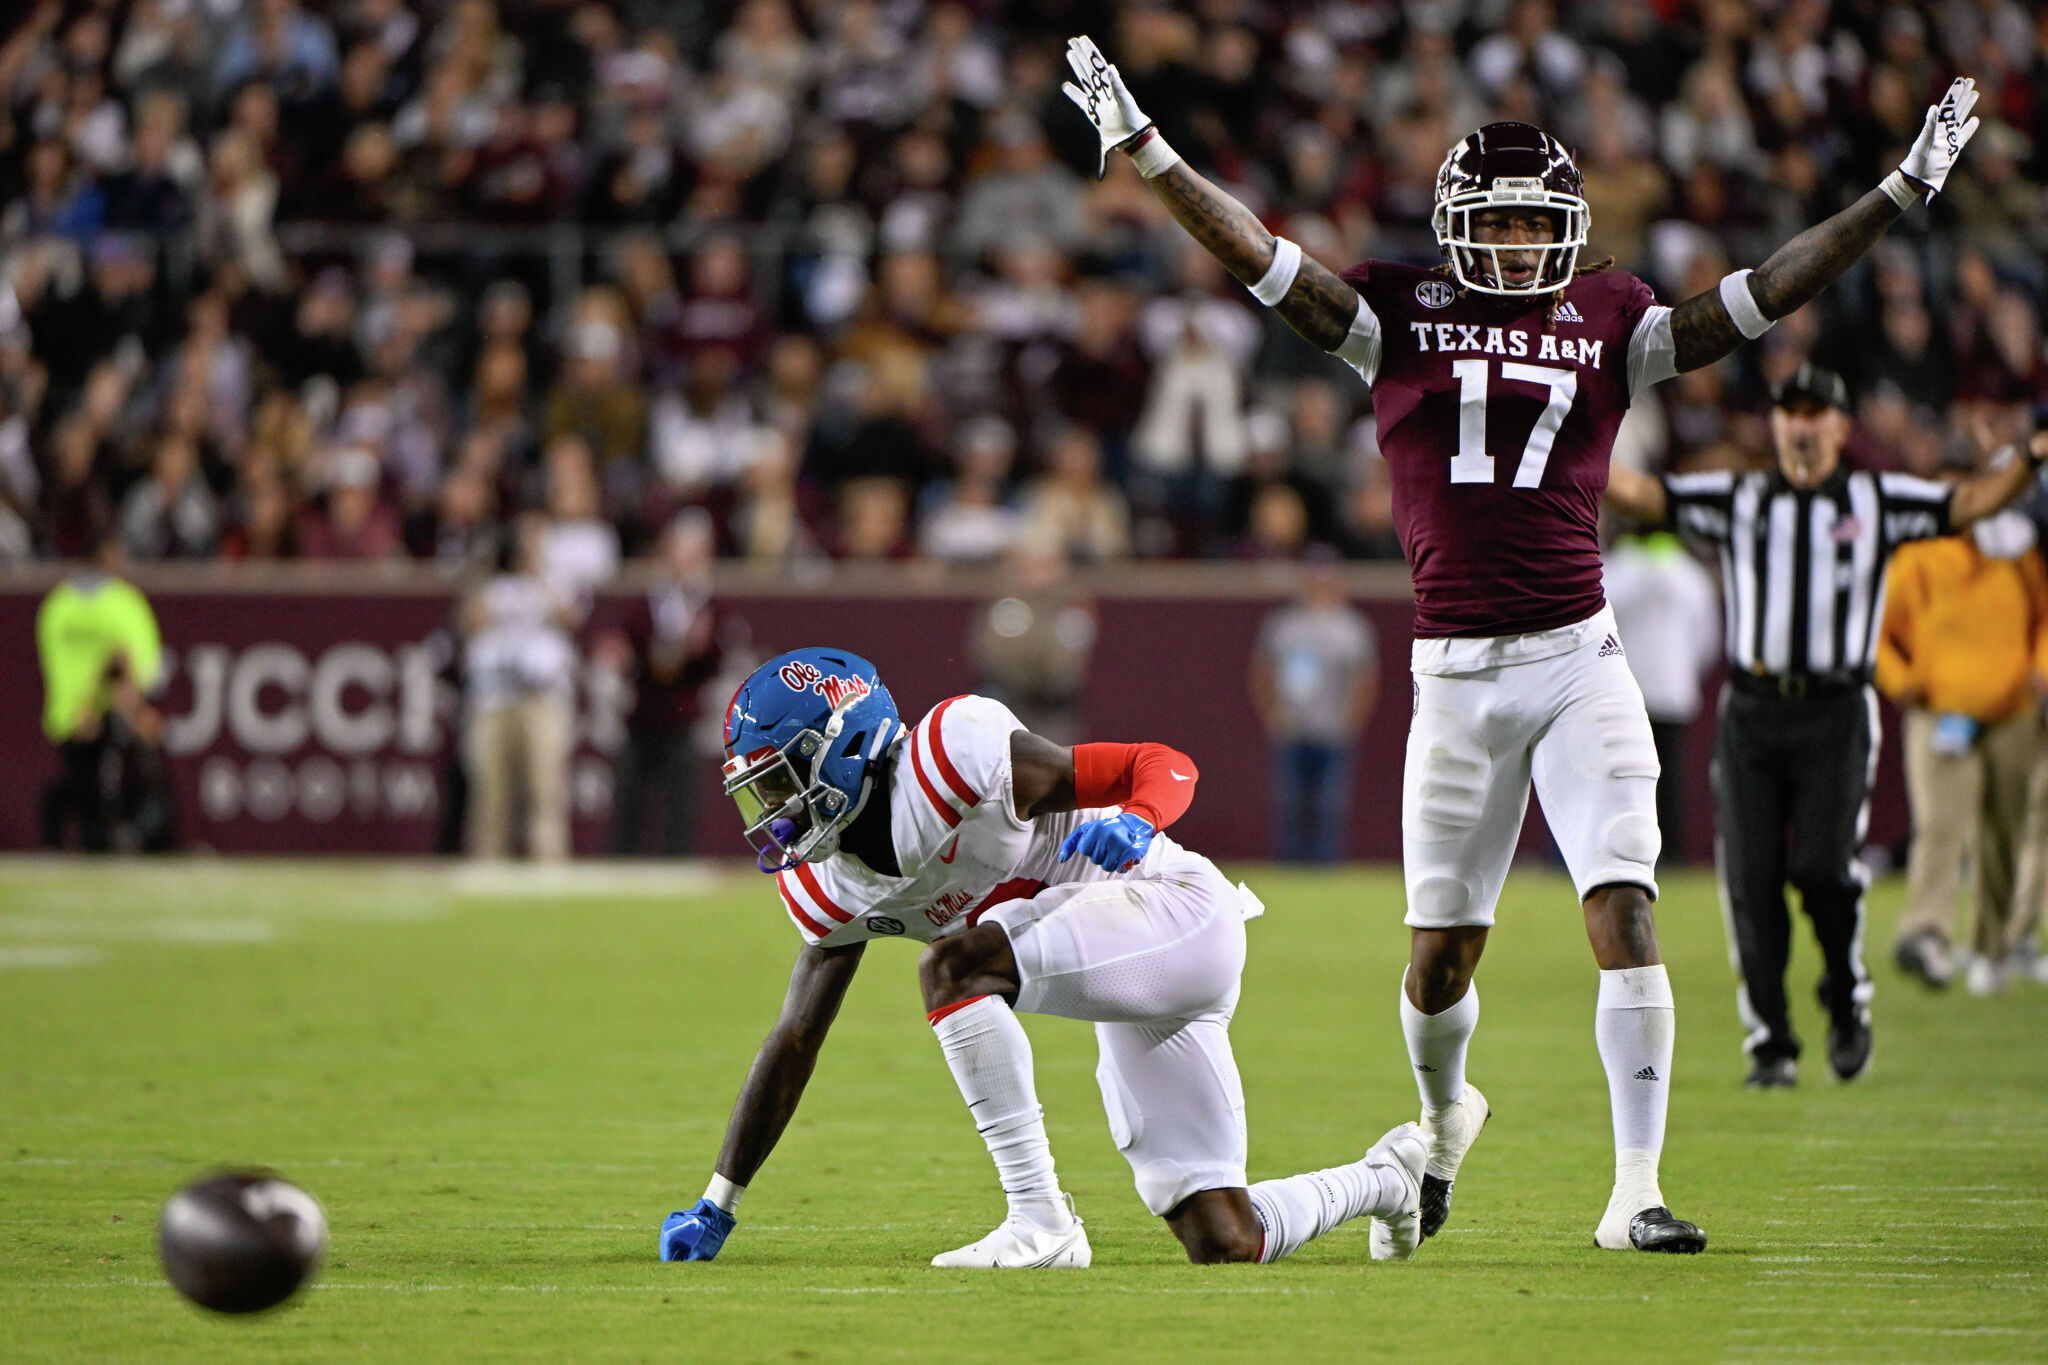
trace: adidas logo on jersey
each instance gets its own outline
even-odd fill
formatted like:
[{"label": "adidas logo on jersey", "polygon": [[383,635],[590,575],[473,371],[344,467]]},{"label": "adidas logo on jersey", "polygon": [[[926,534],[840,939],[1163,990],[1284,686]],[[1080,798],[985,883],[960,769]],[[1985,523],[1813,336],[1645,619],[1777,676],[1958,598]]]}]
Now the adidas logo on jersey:
[{"label": "adidas logo on jersey", "polygon": [[1556,314],[1556,322],[1583,323],[1585,320],[1570,301],[1564,301]]},{"label": "adidas logo on jersey", "polygon": [[1648,1081],[1655,1081],[1660,1079],[1652,1066],[1646,1066],[1634,1073],[1634,1079]]},{"label": "adidas logo on jersey", "polygon": [[1598,652],[1598,657],[1604,658],[1624,654],[1623,648],[1615,634],[1609,633],[1606,637]]}]

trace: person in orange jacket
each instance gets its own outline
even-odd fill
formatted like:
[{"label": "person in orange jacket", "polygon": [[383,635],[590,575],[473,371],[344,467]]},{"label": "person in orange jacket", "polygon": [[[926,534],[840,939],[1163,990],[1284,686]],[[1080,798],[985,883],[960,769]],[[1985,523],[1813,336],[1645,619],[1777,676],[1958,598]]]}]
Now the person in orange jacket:
[{"label": "person in orange jacket", "polygon": [[1991,993],[2004,985],[2007,963],[2035,929],[2048,883],[2048,734],[2041,704],[2048,699],[2048,575],[2031,520],[2009,510],[1975,525],[1970,533],[1903,546],[1891,562],[1875,674],[1877,686],[1905,710],[1905,760],[1914,831],[1909,857],[1909,893],[1893,950],[1900,967],[1934,987],[1946,987],[1953,974],[1949,937],[1964,862],[1975,864],[1975,927],[1967,983],[1974,994]]}]

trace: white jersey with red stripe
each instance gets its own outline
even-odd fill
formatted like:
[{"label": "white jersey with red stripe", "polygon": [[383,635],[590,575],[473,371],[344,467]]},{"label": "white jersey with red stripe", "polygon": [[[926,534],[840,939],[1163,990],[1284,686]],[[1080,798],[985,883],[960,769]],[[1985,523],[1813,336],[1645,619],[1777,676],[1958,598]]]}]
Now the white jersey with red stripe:
[{"label": "white jersey with red stripe", "polygon": [[1204,862],[1163,834],[1156,835],[1140,865],[1124,873],[1107,872],[1078,854],[1060,863],[1059,846],[1080,823],[1116,814],[1118,807],[1057,813],[1029,820],[1017,816],[1012,793],[1011,735],[1025,727],[1005,705],[990,698],[967,694],[940,703],[897,744],[887,790],[869,799],[887,799],[900,875],[887,877],[844,852],[776,874],[785,910],[809,944],[835,947],[876,938],[905,937],[926,943],[971,926],[990,906],[1033,896],[1049,885],[1169,875],[1184,861]]}]

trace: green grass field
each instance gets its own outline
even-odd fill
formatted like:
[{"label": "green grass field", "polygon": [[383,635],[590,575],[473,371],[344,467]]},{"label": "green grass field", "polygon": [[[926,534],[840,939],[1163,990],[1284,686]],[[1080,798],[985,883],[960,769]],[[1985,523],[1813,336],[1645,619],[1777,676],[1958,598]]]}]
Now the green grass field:
[{"label": "green grass field", "polygon": [[[777,1004],[797,939],[761,883],[744,874],[656,868],[551,874],[376,864],[79,864],[0,861],[0,1360],[1322,1360],[1395,1352],[1422,1360],[2037,1361],[2047,1357],[2048,990],[2023,984],[2002,998],[1932,997],[1880,966],[1875,1064],[1853,1087],[1826,1076],[1809,944],[1792,971],[1811,1050],[1796,1093],[1746,1094],[1714,888],[1696,873],[1671,878],[1659,913],[1681,1019],[1665,1193],[1713,1238],[1704,1257],[1663,1259],[1595,1252],[1589,1243],[1612,1174],[1606,1093],[1590,1030],[1595,977],[1568,885],[1552,874],[1516,872],[1482,974],[1484,1013],[1471,1068],[1496,1111],[1461,1180],[1452,1224],[1409,1265],[1372,1265],[1359,1223],[1278,1266],[1193,1269],[1138,1202],[1103,1122],[1085,1025],[1030,1019],[1054,1149],[1096,1249],[1090,1272],[1007,1276],[929,1270],[928,1256],[976,1237],[1001,1217],[1001,1195],[920,1012],[909,945],[872,950],[805,1103],[715,1265],[660,1265],[656,1224],[701,1192],[738,1081]],[[1249,869],[1271,912],[1251,927],[1251,964],[1234,1035],[1249,1095],[1253,1179],[1349,1160],[1417,1106],[1399,1037],[1394,995],[1405,944],[1397,873],[1300,874]],[[270,1163],[317,1193],[332,1218],[332,1249],[316,1290],[259,1320],[215,1320],[184,1304],[159,1279],[152,1238],[160,1201],[194,1172],[225,1161]],[[1879,888],[1870,942],[1884,944],[1900,892]]]}]

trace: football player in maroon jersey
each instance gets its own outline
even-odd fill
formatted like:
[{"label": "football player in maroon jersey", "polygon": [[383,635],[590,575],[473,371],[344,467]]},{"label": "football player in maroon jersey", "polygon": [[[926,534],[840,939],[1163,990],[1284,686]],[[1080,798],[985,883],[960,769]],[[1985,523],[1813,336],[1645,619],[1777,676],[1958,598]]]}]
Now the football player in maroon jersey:
[{"label": "football player in maroon jersey", "polygon": [[1590,219],[1579,170],[1557,140],[1527,123],[1489,123],[1452,147],[1439,172],[1433,226],[1445,261],[1433,270],[1374,260],[1337,274],[1269,232],[1252,212],[1187,166],[1137,107],[1117,71],[1084,36],[1070,41],[1068,95],[1096,125],[1103,153],[1124,151],[1180,225],[1303,337],[1352,365],[1369,386],[1416,595],[1415,706],[1403,778],[1403,839],[1411,954],[1399,1005],[1431,1142],[1421,1207],[1424,1236],[1443,1226],[1457,1169],[1488,1114],[1464,1084],[1465,1056],[1479,1010],[1472,984],[1533,783],[1577,889],[1600,979],[1594,1030],[1609,1083],[1617,1154],[1614,1191],[1593,1238],[1600,1248],[1697,1253],[1706,1235],[1668,1211],[1658,1185],[1674,1033],[1672,995],[1654,931],[1657,760],[1648,721],[1603,596],[1596,520],[1615,432],[1631,399],[1646,386],[1719,360],[1833,283],[1916,199],[1938,190],[1976,125],[1972,82],[1958,79],[1929,115],[1905,163],[1856,203],[1708,291],[1666,308],[1633,276],[1578,261]]}]

